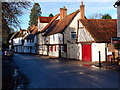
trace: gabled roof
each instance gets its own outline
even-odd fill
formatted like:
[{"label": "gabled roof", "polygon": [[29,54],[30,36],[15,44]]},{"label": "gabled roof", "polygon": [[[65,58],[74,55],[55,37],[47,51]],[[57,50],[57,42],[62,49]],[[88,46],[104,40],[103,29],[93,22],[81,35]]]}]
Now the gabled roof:
[{"label": "gabled roof", "polygon": [[27,39],[33,39],[35,36],[35,34],[31,34],[29,35],[28,35],[24,38]]},{"label": "gabled roof", "polygon": [[9,41],[10,40],[12,36],[13,36],[15,32],[12,33],[11,32],[8,36]]},{"label": "gabled roof", "polygon": [[60,21],[61,20],[56,20],[56,22],[55,20],[47,30],[46,28],[46,34],[45,32],[44,36],[47,36],[51,31],[55,26],[56,28],[56,26]]},{"label": "gabled roof", "polygon": [[39,32],[42,33],[46,31],[46,29],[48,29],[51,25],[60,15],[61,14],[56,14],[58,15],[55,15],[49,23]]},{"label": "gabled roof", "polygon": [[35,26],[31,34],[33,34],[37,33],[38,29],[38,28],[39,27]]},{"label": "gabled roof", "polygon": [[25,39],[30,39],[34,38],[38,31],[38,27],[36,26],[35,26],[31,28],[32,30],[31,34],[30,34],[25,37]]},{"label": "gabled roof", "polygon": [[22,31],[21,33],[20,31],[19,34],[15,37],[18,38],[23,36],[23,35]]},{"label": "gabled roof", "polygon": [[19,33],[19,31],[15,32],[14,33],[11,37],[10,40],[15,39],[13,38],[17,38],[16,37]]},{"label": "gabled roof", "polygon": [[[48,28],[54,27],[48,32],[50,33],[46,32],[44,35],[50,35],[58,33],[62,33],[64,31],[74,18],[80,11],[78,10],[68,15],[63,19],[62,20],[57,22],[58,23],[54,22],[54,21],[52,22],[57,24],[50,24]],[[55,26],[50,26],[53,25]],[[46,34],[46,33],[47,33],[48,34]]]},{"label": "gabled roof", "polygon": [[51,21],[52,17],[48,17],[40,16],[38,17],[41,23],[49,23]]},{"label": "gabled roof", "polygon": [[116,37],[117,35],[117,20],[115,19],[80,19],[80,21],[83,25],[88,31],[95,40],[97,42],[106,42],[106,41],[110,42],[111,38],[112,37]]}]

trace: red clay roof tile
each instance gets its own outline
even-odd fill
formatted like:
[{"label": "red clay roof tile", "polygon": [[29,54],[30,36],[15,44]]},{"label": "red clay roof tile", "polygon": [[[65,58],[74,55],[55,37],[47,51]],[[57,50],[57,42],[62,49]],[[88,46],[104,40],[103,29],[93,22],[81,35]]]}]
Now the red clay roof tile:
[{"label": "red clay roof tile", "polygon": [[117,35],[117,20],[115,19],[82,19],[80,20],[81,22],[84,26],[89,32],[95,40],[97,42],[102,42],[109,41],[110,43],[111,37],[116,37]]},{"label": "red clay roof tile", "polygon": [[46,29],[48,29],[53,22],[60,16],[60,14],[56,14],[58,15],[55,15],[49,23],[39,32],[42,33],[46,31]]},{"label": "red clay roof tile", "polygon": [[[47,34],[45,32],[45,35],[51,35],[54,34],[63,32],[66,28],[71,22],[74,18],[80,11],[78,10],[68,15],[63,19],[60,21],[56,23],[58,24],[53,25],[55,24],[50,24],[55,26],[51,29],[51,32],[50,30],[48,34],[48,31]],[[50,25],[47,27],[50,28]],[[53,20],[53,22],[54,22],[54,21]],[[52,26],[51,25],[51,27],[52,27]]]},{"label": "red clay roof tile", "polygon": [[38,17],[41,23],[49,23],[53,17],[47,17],[42,16]]}]

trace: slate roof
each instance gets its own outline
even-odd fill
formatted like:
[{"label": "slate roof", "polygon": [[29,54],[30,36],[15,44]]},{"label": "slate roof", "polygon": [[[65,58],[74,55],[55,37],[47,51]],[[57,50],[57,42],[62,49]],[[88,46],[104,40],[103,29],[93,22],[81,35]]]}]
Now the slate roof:
[{"label": "slate roof", "polygon": [[[74,18],[80,11],[78,10],[68,15],[63,19],[60,21],[61,20],[54,21],[56,20],[51,21],[51,25],[49,22],[49,24],[46,29],[46,27],[43,29],[49,31],[50,32],[46,32],[44,35],[44,36],[49,35],[55,34],[58,33],[62,33],[64,31]],[[47,30],[48,29],[50,30]]]},{"label": "slate roof", "polygon": [[38,17],[41,23],[49,23],[51,21],[52,17],[48,17],[40,16]]},{"label": "slate roof", "polygon": [[117,35],[117,20],[115,19],[80,19],[80,20],[84,27],[85,27],[95,40],[97,42],[107,42],[105,41],[110,42],[111,41],[111,37],[116,37]]}]

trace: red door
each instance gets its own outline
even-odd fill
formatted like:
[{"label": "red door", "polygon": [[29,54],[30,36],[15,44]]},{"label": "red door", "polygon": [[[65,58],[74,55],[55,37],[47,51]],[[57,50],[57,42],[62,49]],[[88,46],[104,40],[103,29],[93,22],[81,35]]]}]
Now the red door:
[{"label": "red door", "polygon": [[91,45],[82,45],[82,60],[85,61],[91,61]]}]

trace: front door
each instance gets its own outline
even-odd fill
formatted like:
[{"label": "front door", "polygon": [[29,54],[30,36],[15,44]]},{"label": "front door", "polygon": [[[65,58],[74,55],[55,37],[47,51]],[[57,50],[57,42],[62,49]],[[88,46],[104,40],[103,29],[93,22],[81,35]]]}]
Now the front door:
[{"label": "front door", "polygon": [[85,61],[91,61],[91,45],[89,44],[84,44],[86,45],[82,45],[82,60]]}]

